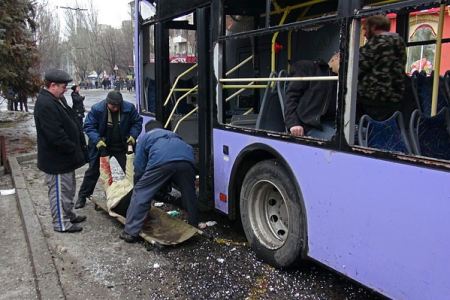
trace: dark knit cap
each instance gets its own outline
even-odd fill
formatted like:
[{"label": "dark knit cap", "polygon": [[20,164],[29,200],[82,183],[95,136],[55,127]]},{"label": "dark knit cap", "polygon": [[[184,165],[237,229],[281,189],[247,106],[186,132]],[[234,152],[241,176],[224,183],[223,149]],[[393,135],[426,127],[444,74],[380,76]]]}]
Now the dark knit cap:
[{"label": "dark knit cap", "polygon": [[123,100],[122,94],[120,92],[116,91],[112,91],[108,93],[106,100],[106,102],[110,104],[115,106],[119,106],[122,104]]},{"label": "dark knit cap", "polygon": [[50,69],[52,70],[48,70],[45,74],[45,80],[49,82],[60,83],[68,83],[72,81],[73,80],[69,74],[64,71],[56,69]]},{"label": "dark knit cap", "polygon": [[74,91],[75,91],[78,86],[79,85],[74,85],[70,88]]}]

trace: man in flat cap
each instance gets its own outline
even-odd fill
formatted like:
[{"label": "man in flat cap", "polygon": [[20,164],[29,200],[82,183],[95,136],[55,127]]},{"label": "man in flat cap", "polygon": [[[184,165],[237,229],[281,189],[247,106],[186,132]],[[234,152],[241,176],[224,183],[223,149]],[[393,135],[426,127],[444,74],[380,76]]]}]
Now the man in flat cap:
[{"label": "man in flat cap", "polygon": [[73,80],[65,71],[53,69],[46,72],[43,86],[38,95],[34,110],[34,117],[36,126],[38,151],[37,160],[37,167],[45,173],[45,178],[49,191],[48,195],[53,222],[54,231],[71,233],[82,231],[83,228],[74,224],[85,221],[87,217],[75,214],[73,201],[76,190],[75,170],[85,164],[88,160],[85,138],[80,125],[73,110],[69,107],[63,94],[67,89],[67,84]]},{"label": "man in flat cap", "polygon": [[123,100],[122,94],[118,91],[110,91],[106,99],[92,106],[85,120],[83,128],[89,139],[88,145],[89,157],[89,168],[85,173],[83,181],[78,194],[78,199],[75,207],[76,209],[84,207],[86,203],[86,198],[92,195],[100,174],[99,165],[100,167],[99,149],[105,147],[109,156],[114,156],[124,171],[125,173],[127,146],[128,142],[134,144],[142,129],[142,118],[137,111],[134,104]]}]

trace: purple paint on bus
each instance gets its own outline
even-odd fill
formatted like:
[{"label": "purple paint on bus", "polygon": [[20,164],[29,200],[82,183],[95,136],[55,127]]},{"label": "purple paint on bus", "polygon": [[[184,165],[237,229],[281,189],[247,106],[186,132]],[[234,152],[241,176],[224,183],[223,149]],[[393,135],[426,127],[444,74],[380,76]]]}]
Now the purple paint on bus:
[{"label": "purple paint on bus", "polygon": [[[450,210],[450,185],[444,183],[450,182],[450,173],[396,162],[384,161],[379,159],[334,151],[215,129],[214,134],[214,168],[215,200],[216,208],[228,214],[228,203],[221,202],[218,197],[219,193],[228,193],[231,172],[235,159],[244,148],[253,143],[269,144],[289,165],[303,196],[307,219],[308,241],[308,256],[368,286],[389,297],[397,299],[446,299],[450,293],[450,285],[447,280],[450,276],[450,219],[447,214]],[[229,155],[223,155],[223,145],[229,146]]]}]

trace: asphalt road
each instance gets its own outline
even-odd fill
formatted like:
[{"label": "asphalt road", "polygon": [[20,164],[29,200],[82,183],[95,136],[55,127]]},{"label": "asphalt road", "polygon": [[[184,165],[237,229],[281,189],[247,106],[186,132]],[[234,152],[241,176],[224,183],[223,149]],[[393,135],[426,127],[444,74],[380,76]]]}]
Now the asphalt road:
[{"label": "asphalt road", "polygon": [[[66,299],[278,299],[378,300],[383,298],[314,262],[308,262],[294,270],[277,270],[259,260],[246,242],[244,233],[225,217],[214,212],[202,213],[200,221],[217,221],[216,225],[205,230],[217,239],[213,241],[197,236],[182,244],[159,251],[152,248],[148,253],[143,243],[128,244],[117,238],[124,227],[107,213],[94,211],[92,202],[77,212],[87,216],[83,232],[75,234],[63,234],[52,231],[44,174],[36,169],[36,159],[29,159],[19,163],[17,179],[25,186],[18,190],[18,200],[24,213],[23,222],[36,221],[29,226],[19,226],[21,222],[17,215],[16,199],[13,195],[0,204],[0,225],[4,226],[0,241],[0,250],[5,254],[0,265],[5,266],[4,272],[0,272],[0,280],[5,283],[0,289],[0,299],[32,299],[32,289],[36,284],[41,298],[54,299],[53,292]],[[31,144],[35,137],[34,121],[30,113],[10,112],[10,116],[1,132],[8,137],[7,145],[28,145],[9,153],[32,153],[36,148]],[[82,90],[86,97],[86,109],[105,98],[108,90]],[[35,249],[42,250],[41,256],[28,259],[25,244],[32,245],[36,242],[38,235],[43,237]],[[21,240],[14,230],[22,227],[32,229]],[[76,171],[77,187],[81,184],[86,166]],[[186,212],[166,204],[163,209],[180,211],[179,218],[186,219]],[[104,200],[104,192],[99,183],[93,196]],[[2,179],[1,189],[12,189],[11,181]],[[123,91],[124,99],[134,102],[135,94]],[[66,95],[71,104],[69,90]],[[43,287],[42,282],[50,283]],[[31,266],[28,261],[35,261]],[[24,193],[29,196],[21,198]],[[24,211],[25,204],[29,209]]]},{"label": "asphalt road", "polygon": [[[90,89],[84,90],[80,90],[80,94],[85,96],[84,104],[87,111],[89,111],[92,105],[101,101],[105,99],[108,93],[114,89],[105,90],[101,89]],[[136,96],[134,91],[130,93],[125,88],[121,92],[123,96],[124,100],[134,103],[136,102]],[[71,95],[72,91],[71,89],[68,89],[66,93],[64,94],[69,105],[72,105]],[[34,102],[30,99],[28,103],[28,107],[31,112],[34,107]],[[6,109],[6,102],[0,108]]]}]

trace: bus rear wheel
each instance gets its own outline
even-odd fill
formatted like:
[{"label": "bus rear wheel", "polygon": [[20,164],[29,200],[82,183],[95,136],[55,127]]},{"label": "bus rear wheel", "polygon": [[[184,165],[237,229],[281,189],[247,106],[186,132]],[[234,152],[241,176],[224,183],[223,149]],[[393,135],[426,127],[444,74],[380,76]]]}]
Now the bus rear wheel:
[{"label": "bus rear wheel", "polygon": [[274,267],[281,268],[293,267],[301,261],[304,240],[302,226],[301,208],[299,196],[285,168],[276,160],[266,160],[258,163],[251,168],[246,175],[242,185],[240,207],[242,224],[247,238],[252,248],[256,252],[257,256]]}]

